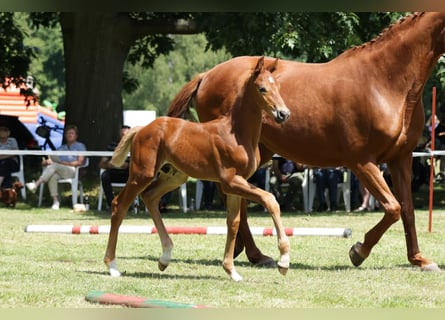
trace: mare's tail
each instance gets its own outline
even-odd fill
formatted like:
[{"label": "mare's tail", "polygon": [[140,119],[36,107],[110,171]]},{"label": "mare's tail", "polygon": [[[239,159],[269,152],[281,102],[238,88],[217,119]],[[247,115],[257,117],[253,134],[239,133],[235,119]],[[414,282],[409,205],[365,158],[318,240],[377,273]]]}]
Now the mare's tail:
[{"label": "mare's tail", "polygon": [[183,86],[179,93],[176,95],[169,107],[167,112],[167,116],[178,118],[185,118],[186,113],[189,111],[190,104],[196,93],[202,80],[205,73],[201,73],[194,77],[193,79]]},{"label": "mare's tail", "polygon": [[121,139],[113,154],[111,161],[112,166],[120,167],[123,165],[127,157],[131,147],[131,144],[136,133],[144,127],[142,126],[138,126],[131,128]]}]

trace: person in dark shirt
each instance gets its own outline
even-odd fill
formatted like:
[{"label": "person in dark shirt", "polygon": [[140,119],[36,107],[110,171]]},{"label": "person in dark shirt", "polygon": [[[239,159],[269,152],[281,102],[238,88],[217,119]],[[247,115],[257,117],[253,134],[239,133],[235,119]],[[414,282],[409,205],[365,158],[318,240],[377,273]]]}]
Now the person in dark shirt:
[{"label": "person in dark shirt", "polygon": [[[128,179],[129,173],[129,159],[125,162],[123,166],[118,168],[113,166],[111,163],[111,157],[102,157],[102,158],[99,164],[99,168],[106,169],[102,172],[101,177],[102,187],[105,195],[108,208],[111,208],[111,203],[114,197],[111,183],[126,183]],[[130,129],[130,127],[126,125],[122,125],[120,132],[120,138],[127,134]],[[107,147],[107,151],[114,151],[117,146],[119,142],[111,142]]]},{"label": "person in dark shirt", "polygon": [[316,187],[316,192],[319,204],[317,211],[320,212],[326,211],[328,208],[325,197],[325,189],[328,188],[329,194],[329,199],[330,203],[329,210],[334,213],[337,209],[337,201],[338,183],[343,182],[343,172],[341,168],[319,168],[314,170],[314,176]]},{"label": "person in dark shirt", "polygon": [[[271,192],[274,194],[283,210],[290,211],[296,211],[294,204],[296,199],[297,191],[301,186],[303,182],[303,176],[304,166],[293,161],[284,158],[276,154],[272,158],[272,172],[270,182]],[[285,193],[284,192],[283,184],[287,184],[287,189]]]},{"label": "person in dark shirt", "polygon": [[[12,186],[11,176],[12,172],[15,172],[19,171],[19,161],[17,156],[13,155],[0,155],[0,187],[11,188]],[[10,130],[8,126],[0,123],[0,150],[19,150],[18,144],[15,138],[10,136]]]}]

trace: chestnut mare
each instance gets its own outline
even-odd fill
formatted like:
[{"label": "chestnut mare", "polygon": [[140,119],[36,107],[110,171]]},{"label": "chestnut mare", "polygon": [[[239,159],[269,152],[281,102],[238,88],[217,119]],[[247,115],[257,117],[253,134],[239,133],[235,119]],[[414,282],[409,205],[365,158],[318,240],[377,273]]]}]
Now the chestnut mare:
[{"label": "chestnut mare", "polygon": [[[112,205],[111,228],[104,260],[112,276],[120,276],[116,263],[115,253],[119,227],[134,198],[141,193],[159,234],[163,252],[158,264],[161,271],[167,267],[170,261],[173,244],[166,230],[159,211],[159,201],[164,194],[176,188],[186,181],[188,176],[218,182],[227,198],[227,225],[228,229],[223,263],[223,267],[233,280],[239,281],[243,278],[236,272],[233,262],[236,235],[238,231],[241,197],[260,203],[270,212],[277,232],[280,255],[278,266],[280,273],[285,275],[289,266],[289,242],[280,218],[280,207],[273,195],[248,183],[246,179],[254,173],[259,163],[258,141],[260,136],[263,110],[279,124],[289,119],[289,111],[279,93],[279,88],[271,73],[277,63],[278,59],[266,68],[264,64],[264,57],[254,59],[256,63],[241,72],[233,70],[237,75],[239,87],[234,93],[236,102],[230,112],[216,120],[204,123],[197,123],[170,117],[161,117],[144,127],[137,127],[130,130],[121,141],[113,154],[112,163],[117,166],[122,165],[131,149],[129,178],[125,187],[113,200]],[[163,179],[164,176],[171,176],[175,179]]]},{"label": "chestnut mare", "polygon": [[[351,248],[349,255],[353,265],[358,266],[368,257],[372,249],[391,225],[402,218],[405,233],[408,259],[411,264],[418,266],[423,270],[440,271],[438,265],[424,257],[419,250],[411,189],[412,152],[421,136],[424,125],[424,111],[422,96],[425,83],[440,56],[445,52],[445,13],[426,12],[413,14],[402,19],[385,30],[375,39],[358,47],[351,48],[327,63],[303,63],[281,60],[273,73],[280,84],[280,92],[291,112],[291,118],[282,126],[278,126],[268,119],[264,118],[260,144],[262,162],[268,161],[274,152],[297,162],[318,167],[329,167],[344,166],[350,168],[363,184],[381,204],[384,210],[383,218],[365,234],[363,243],[358,242]],[[228,112],[234,103],[239,73],[255,64],[256,57],[238,57],[216,66],[204,74],[198,83],[195,79],[185,85],[170,106],[168,116],[183,117],[192,101],[201,121],[208,121]],[[244,203],[242,207],[239,237],[243,240],[248,250],[261,252],[256,248],[246,220],[246,208]],[[394,195],[383,178],[377,165],[386,162],[390,170],[394,191]],[[266,57],[265,64],[272,63],[272,59]]]}]

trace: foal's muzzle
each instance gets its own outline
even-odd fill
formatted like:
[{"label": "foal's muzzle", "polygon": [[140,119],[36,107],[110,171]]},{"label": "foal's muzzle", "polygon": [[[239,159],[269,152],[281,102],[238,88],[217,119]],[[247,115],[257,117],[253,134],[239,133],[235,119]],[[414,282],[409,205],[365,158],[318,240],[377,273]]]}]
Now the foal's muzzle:
[{"label": "foal's muzzle", "polygon": [[289,109],[285,108],[278,108],[273,112],[274,114],[274,118],[277,123],[282,123],[288,120],[290,116],[290,112]]}]

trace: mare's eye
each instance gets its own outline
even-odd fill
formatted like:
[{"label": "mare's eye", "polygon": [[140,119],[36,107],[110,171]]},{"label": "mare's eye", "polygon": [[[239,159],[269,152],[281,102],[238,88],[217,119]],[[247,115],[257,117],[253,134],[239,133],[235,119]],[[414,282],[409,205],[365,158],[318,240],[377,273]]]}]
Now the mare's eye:
[{"label": "mare's eye", "polygon": [[260,92],[260,93],[265,94],[267,91],[265,87],[260,87],[258,88]]}]

